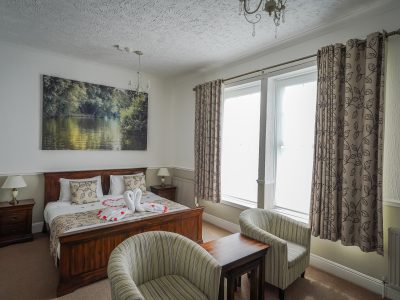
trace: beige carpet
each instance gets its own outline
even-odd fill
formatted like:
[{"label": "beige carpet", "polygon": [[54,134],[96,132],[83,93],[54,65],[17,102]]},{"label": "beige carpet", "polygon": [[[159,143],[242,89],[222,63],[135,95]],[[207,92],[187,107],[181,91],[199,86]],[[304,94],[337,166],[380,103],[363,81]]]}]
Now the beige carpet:
[{"label": "beige carpet", "polygon": [[[0,248],[0,300],[55,299],[58,276],[56,269],[49,254],[49,244],[48,235],[38,234],[33,242],[22,243]],[[286,299],[307,300],[347,300],[360,299],[364,300],[381,299],[378,295],[341,279],[310,267],[306,270],[306,279],[299,279],[286,290]],[[107,300],[111,299],[108,280],[106,279],[80,289],[59,299],[86,299]],[[203,237],[204,241],[212,240],[230,234],[226,231],[205,222],[203,228]],[[242,276],[242,287],[235,293],[235,299],[249,299],[249,286],[247,276]],[[278,300],[278,290],[271,286],[266,285],[265,299]]]}]

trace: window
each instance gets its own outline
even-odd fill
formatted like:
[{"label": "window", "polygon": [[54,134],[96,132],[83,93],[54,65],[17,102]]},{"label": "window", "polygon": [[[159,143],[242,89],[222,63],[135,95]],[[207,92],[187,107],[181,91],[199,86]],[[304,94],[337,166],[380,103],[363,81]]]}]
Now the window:
[{"label": "window", "polygon": [[263,206],[302,220],[308,219],[311,190],[311,184],[313,161],[314,139],[317,81],[317,70],[313,61],[260,76],[256,81],[229,86],[224,89],[224,100],[222,128],[221,181],[222,203],[240,207],[252,207]]},{"label": "window", "polygon": [[222,130],[221,176],[221,187],[222,200],[239,206],[252,207],[257,207],[257,191],[258,187],[257,183],[259,163],[259,144],[260,122],[260,110],[261,82],[258,81],[225,88],[224,93],[223,123]]},{"label": "window", "polygon": [[[266,200],[268,206],[294,216],[302,218],[308,217],[311,193],[311,185],[313,161],[315,115],[316,105],[316,94],[317,88],[315,67],[302,70],[279,75],[268,79],[268,91],[271,103],[267,112],[267,126],[274,127],[273,137],[267,138],[266,154],[270,153],[270,165],[275,167],[270,169],[270,182],[268,194],[273,196],[273,201]],[[265,172],[268,173],[268,167]]]}]

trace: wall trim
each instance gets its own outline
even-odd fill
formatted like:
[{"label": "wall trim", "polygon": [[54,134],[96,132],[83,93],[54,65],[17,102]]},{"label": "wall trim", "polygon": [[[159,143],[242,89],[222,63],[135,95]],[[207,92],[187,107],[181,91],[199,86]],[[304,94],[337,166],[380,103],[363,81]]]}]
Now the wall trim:
[{"label": "wall trim", "polygon": [[40,222],[38,222],[32,223],[32,233],[38,233],[42,232],[44,222],[42,221]]},{"label": "wall trim", "polygon": [[192,168],[188,168],[175,166],[173,167],[171,167],[178,170],[187,171],[194,172],[194,169]]},{"label": "wall trim", "polygon": [[240,226],[234,223],[230,222],[226,220],[207,213],[203,213],[203,220],[212,224],[216,226],[224,229],[228,231],[233,233],[240,232]]},{"label": "wall trim", "polygon": [[192,179],[185,178],[177,176],[172,176],[172,181],[175,180],[181,181],[193,184],[194,180]]},{"label": "wall trim", "polygon": [[[310,261],[310,265],[345,280],[353,283],[378,294],[383,295],[391,299],[400,299],[400,291],[385,285],[381,280],[375,278],[345,266],[311,253]],[[203,220],[233,233],[240,232],[240,226],[236,224],[207,213],[203,213]]]},{"label": "wall trim", "polygon": [[7,176],[16,175],[29,176],[42,175],[47,172],[62,172],[79,171],[94,170],[99,169],[97,170],[118,169],[140,168],[147,168],[147,170],[157,170],[162,167],[164,167],[172,169],[178,169],[188,171],[195,171],[192,169],[188,169],[180,168],[172,166],[161,165],[159,166],[151,166],[147,167],[143,166],[129,166],[113,167],[95,168],[89,169],[91,168],[79,169],[81,170],[73,169],[68,169],[68,168],[60,170],[40,170],[36,171],[6,172],[0,172],[0,176]]},{"label": "wall trim", "polygon": [[378,294],[382,296],[382,298],[385,296],[391,299],[400,299],[400,292],[386,285],[383,281],[337,263],[324,258],[315,254],[311,254],[310,261],[310,265],[326,272],[353,283]]},{"label": "wall trim", "polygon": [[396,207],[400,207],[400,199],[388,199],[383,201],[383,205],[388,206]]},{"label": "wall trim", "polygon": [[383,283],[382,281],[345,266],[324,258],[315,254],[311,253],[310,261],[310,265],[326,272],[353,283],[363,287],[376,293],[380,294],[382,293]]}]

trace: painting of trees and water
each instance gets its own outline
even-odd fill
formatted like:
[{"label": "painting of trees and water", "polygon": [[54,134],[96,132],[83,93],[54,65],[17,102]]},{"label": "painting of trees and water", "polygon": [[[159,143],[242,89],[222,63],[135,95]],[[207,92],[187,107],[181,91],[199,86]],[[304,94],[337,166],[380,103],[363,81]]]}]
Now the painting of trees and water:
[{"label": "painting of trees and water", "polygon": [[138,94],[134,91],[65,79],[51,76],[43,75],[43,111],[42,144],[42,150],[147,150],[147,142],[148,94],[144,93]]}]

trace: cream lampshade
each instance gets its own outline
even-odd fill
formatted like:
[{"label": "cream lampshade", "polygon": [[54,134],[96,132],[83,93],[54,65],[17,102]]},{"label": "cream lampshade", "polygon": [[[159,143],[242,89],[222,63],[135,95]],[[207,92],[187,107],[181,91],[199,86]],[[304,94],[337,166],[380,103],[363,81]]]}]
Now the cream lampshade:
[{"label": "cream lampshade", "polygon": [[8,176],[6,180],[2,186],[3,189],[12,189],[13,200],[9,202],[11,203],[9,204],[15,205],[19,202],[16,199],[18,192],[17,188],[27,187],[25,186],[27,186],[22,176],[18,175],[15,176]]},{"label": "cream lampshade", "polygon": [[160,176],[161,178],[161,186],[165,186],[165,177],[171,176],[170,175],[170,174],[168,170],[168,168],[160,168],[157,174],[157,176]]}]

